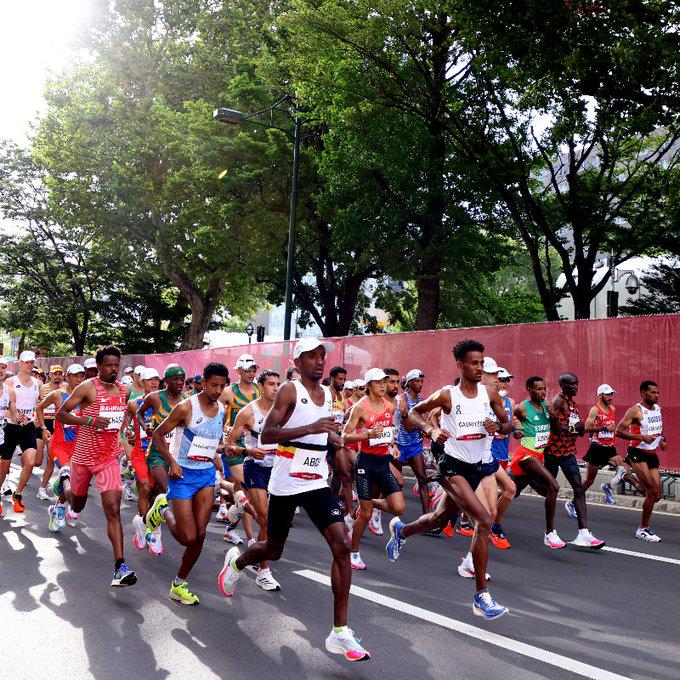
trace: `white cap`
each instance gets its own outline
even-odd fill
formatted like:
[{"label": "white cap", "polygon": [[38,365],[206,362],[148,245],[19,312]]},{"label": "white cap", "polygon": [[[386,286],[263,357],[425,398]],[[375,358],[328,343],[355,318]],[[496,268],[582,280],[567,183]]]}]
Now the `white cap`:
[{"label": "white cap", "polygon": [[296,343],[293,352],[293,358],[295,359],[299,358],[302,353],[312,351],[323,345],[327,354],[335,349],[335,345],[331,342],[309,337],[299,339]]},{"label": "white cap", "polygon": [[142,365],[137,365],[134,369],[134,373],[135,375],[139,375],[141,376],[146,367]]},{"label": "white cap", "polygon": [[388,376],[382,369],[378,368],[370,368],[365,374],[365,382],[367,383],[373,381],[378,381],[382,380]]},{"label": "white cap", "polygon": [[25,362],[34,361],[36,360],[36,356],[34,352],[29,350],[24,350],[19,356],[19,361]]},{"label": "white cap", "polygon": [[243,370],[247,370],[253,367],[257,367],[257,363],[254,359],[250,354],[241,354],[238,358],[234,366],[234,370],[242,369]]},{"label": "white cap", "polygon": [[505,368],[501,367],[499,369],[498,376],[500,379],[513,378],[515,376],[508,372]]},{"label": "white cap", "polygon": [[71,364],[66,370],[66,374],[69,375],[73,375],[81,373],[85,373],[85,370],[83,366],[79,364],[75,363],[76,364]]},{"label": "white cap", "polygon": [[133,384],[134,380],[133,379],[130,375],[125,375],[121,380],[121,384],[128,386],[132,384]]},{"label": "white cap", "polygon": [[87,358],[84,362],[83,365],[85,369],[94,368],[97,366],[95,358],[89,357],[91,358]]},{"label": "white cap", "polygon": [[9,362],[14,360],[11,359],[11,358],[4,356],[0,355],[0,364],[7,366],[9,366]]},{"label": "white cap", "polygon": [[124,369],[124,374],[126,375],[130,373],[133,373],[133,367],[129,366]]},{"label": "white cap", "polygon": [[141,374],[141,379],[146,380],[156,378],[160,378],[158,371],[154,368],[145,368]]},{"label": "white cap", "polygon": [[358,378],[353,381],[353,385],[354,389],[358,388],[362,388],[366,386],[366,382],[362,379]]},{"label": "white cap", "polygon": [[419,378],[423,378],[425,377],[423,373],[423,372],[418,369],[411,369],[407,374],[404,381],[407,383],[411,380]]},{"label": "white cap", "polygon": [[342,389],[353,389],[354,387],[354,382],[350,380],[346,380],[345,384],[344,382],[344,388]]},{"label": "white cap", "polygon": [[597,389],[597,396],[612,394],[615,394],[616,392],[610,385],[606,384],[601,384]]},{"label": "white cap", "polygon": [[489,357],[485,357],[483,364],[483,372],[491,374],[499,373],[501,369],[493,358]]}]

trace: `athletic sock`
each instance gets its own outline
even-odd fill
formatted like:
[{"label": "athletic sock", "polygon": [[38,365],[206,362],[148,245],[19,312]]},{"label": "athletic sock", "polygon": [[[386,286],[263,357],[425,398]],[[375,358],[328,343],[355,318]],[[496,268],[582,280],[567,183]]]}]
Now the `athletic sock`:
[{"label": "athletic sock", "polygon": [[500,524],[494,523],[492,526],[491,530],[492,532],[497,534],[498,533],[501,531],[502,527]]},{"label": "athletic sock", "polygon": [[488,588],[483,588],[485,589],[477,590],[476,593],[478,595],[482,595],[480,594],[489,593]]},{"label": "athletic sock", "polygon": [[173,580],[173,585],[176,587],[180,586],[184,581],[185,580],[178,577],[175,577]]},{"label": "athletic sock", "polygon": [[248,544],[248,547],[252,546],[253,544],[257,542],[258,541],[254,538],[250,538],[252,539],[248,539],[247,546]]},{"label": "athletic sock", "polygon": [[589,533],[587,528],[582,528],[584,529],[579,529],[578,534],[582,536],[586,535]]},{"label": "athletic sock", "polygon": [[125,563],[125,559],[123,558],[119,558],[121,559],[116,560],[115,565],[115,571],[119,571],[117,570]]},{"label": "athletic sock", "polygon": [[627,469],[623,466],[619,466],[614,476],[611,481],[611,486],[617,486],[624,478],[627,473]]},{"label": "athletic sock", "polygon": [[339,634],[348,630],[348,628],[345,624],[345,626],[337,627],[333,627],[333,632],[337,634]]}]

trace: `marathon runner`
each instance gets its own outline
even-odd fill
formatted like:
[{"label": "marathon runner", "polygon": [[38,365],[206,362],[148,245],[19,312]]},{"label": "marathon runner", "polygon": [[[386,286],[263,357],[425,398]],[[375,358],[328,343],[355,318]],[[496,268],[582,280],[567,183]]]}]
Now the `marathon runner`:
[{"label": "marathon runner", "polygon": [[334,625],[324,644],[330,653],[343,654],[348,661],[368,660],[371,656],[360,644],[347,624],[347,609],[351,580],[349,553],[350,545],[345,533],[342,512],[327,483],[328,469],[326,458],[328,439],[336,446],[342,446],[342,440],[337,433],[338,425],[332,415],[332,396],[329,389],[320,384],[323,377],[326,354],[335,348],[332,343],[312,338],[302,338],[294,345],[293,358],[301,374],[301,379],[283,385],[277,393],[274,404],[265,421],[260,440],[262,444],[279,444],[269,483],[269,497],[267,540],[251,545],[242,556],[236,546],[227,552],[223,568],[218,577],[218,584],[224,596],[234,596],[237,582],[244,568],[261,562],[278,560],[283,552],[297,505],[303,508],[329,545],[333,557],[331,580],[334,603]]},{"label": "marathon runner", "polygon": [[[493,620],[505,615],[509,610],[494,601],[487,588],[488,536],[493,519],[496,515],[497,485],[494,474],[499,467],[490,452],[491,438],[494,433],[509,434],[515,428],[504,411],[502,402],[496,388],[482,384],[484,345],[474,340],[465,339],[459,342],[452,351],[460,374],[460,383],[456,386],[446,386],[415,406],[408,415],[429,439],[444,445],[444,454],[439,461],[439,482],[445,492],[434,511],[407,525],[396,516],[390,523],[391,538],[386,547],[388,558],[396,562],[407,537],[436,528],[443,528],[463,509],[473,521],[475,527],[472,543],[472,555],[476,586],[476,592],[473,603],[473,612],[487,620]],[[440,428],[431,427],[424,416],[432,410],[441,407]],[[479,487],[482,500],[475,494]]]},{"label": "marathon runner", "polygon": [[[246,405],[238,414],[227,443],[238,448],[239,453],[244,456],[244,483],[250,503],[255,511],[259,528],[257,541],[265,542],[267,538],[268,504],[268,488],[278,444],[261,444],[260,437],[266,417],[273,405],[276,393],[280,385],[280,376],[276,371],[264,370],[256,377],[260,392],[260,397]],[[258,567],[255,583],[265,591],[278,591],[282,588],[274,578],[267,562],[263,561]],[[239,447],[237,441],[243,441],[245,436],[245,448]]]},{"label": "marathon runner", "polygon": [[300,373],[296,367],[297,366],[289,366],[286,372],[286,382],[289,382],[300,379]]},{"label": "marathon runner", "polygon": [[[170,598],[185,605],[197,605],[200,599],[189,589],[187,578],[201,553],[208,523],[212,513],[216,472],[223,465],[217,451],[228,414],[220,399],[228,380],[228,370],[224,364],[215,362],[205,365],[203,372],[203,388],[200,394],[194,395],[174,407],[171,414],[153,431],[152,441],[169,468],[168,492],[157,496],[145,519],[147,531],[153,532],[164,522],[176,540],[185,547],[180,567],[170,587]],[[172,448],[168,446],[167,438],[173,431]],[[168,504],[167,499],[172,500],[172,510]]]},{"label": "marathon runner", "polygon": [[359,513],[353,526],[350,562],[353,569],[363,570],[367,567],[360,557],[359,544],[366,527],[371,520],[374,506],[395,515],[401,515],[405,510],[405,504],[401,488],[390,467],[395,431],[393,424],[393,416],[395,405],[385,398],[388,376],[381,368],[371,368],[364,376],[369,392],[353,407],[348,421],[343,430],[343,440],[349,442],[359,442],[359,450],[355,465],[355,478],[359,503]]},{"label": "marathon runner", "polygon": [[[108,535],[112,545],[115,563],[111,586],[118,587],[134,585],[137,579],[133,571],[128,570],[124,560],[123,532],[120,514],[121,494],[121,476],[118,458],[120,449],[117,439],[123,421],[129,392],[117,379],[120,366],[121,352],[116,346],[106,346],[97,351],[96,358],[98,376],[88,380],[77,386],[56,413],[55,419],[64,425],[79,426],[70,468],[66,465],[60,469],[56,491],[58,495],[65,494],[65,498],[75,512],[81,512],[87,503],[90,481],[95,478],[108,528]],[[78,407],[81,415],[72,413]]]},{"label": "marathon runner", "polygon": [[627,410],[616,431],[618,437],[632,442],[627,451],[627,458],[631,463],[638,479],[644,488],[645,494],[640,525],[636,531],[636,537],[644,541],[658,542],[662,539],[649,527],[654,506],[661,498],[662,494],[657,449],[665,451],[667,446],[663,431],[663,421],[660,407],[658,404],[659,392],[657,383],[651,380],[644,380],[640,386],[641,401]]},{"label": "marathon runner", "polygon": [[[37,427],[36,432],[38,445],[37,450],[35,467],[41,467],[44,449],[48,451],[45,457],[45,468],[40,486],[36,495],[39,500],[50,500],[47,490],[47,486],[54,470],[54,460],[49,450],[49,437],[45,440],[44,429],[51,435],[54,431],[54,416],[57,405],[56,401],[51,403],[44,411],[42,420],[37,420],[37,405],[36,409],[36,419]],[[62,383],[64,374],[62,366],[55,364],[50,367],[49,374],[49,381],[40,388],[39,400],[43,402],[51,392],[59,391]]]},{"label": "marathon runner", "polygon": [[[333,471],[332,487],[336,494],[340,496],[347,514],[351,517],[352,505],[352,490],[354,479],[353,462],[346,447],[338,448],[329,443],[329,463]],[[333,415],[340,426],[344,423],[350,404],[345,395],[345,389],[347,374],[347,370],[340,366],[334,366],[329,373],[331,381],[329,385],[333,400]]]},{"label": "marathon runner", "polygon": [[[11,456],[6,459],[3,451],[4,439],[4,425],[6,414],[9,414],[10,418],[16,422],[18,415],[16,411],[16,395],[13,389],[6,383],[7,371],[9,365],[9,361],[6,357],[0,356],[0,450],[3,454],[0,464],[0,488],[2,488],[6,482],[6,476],[9,472],[11,461]],[[2,515],[2,504],[0,500],[0,515]]]},{"label": "marathon runner", "polygon": [[630,474],[631,468],[616,451],[616,429],[615,408],[612,403],[615,390],[608,384],[599,385],[597,390],[598,402],[591,409],[585,424],[585,432],[590,434],[591,445],[583,459],[588,463],[586,478],[582,484],[586,492],[595,481],[598,471],[608,465],[616,467],[616,473],[610,482],[605,482],[600,485],[608,504],[616,504],[612,487],[618,486],[624,479],[634,486],[639,493],[645,496],[645,489],[635,476]]},{"label": "marathon runner", "polygon": [[[66,401],[75,388],[85,380],[85,368],[79,364],[71,364],[66,371],[66,380],[62,382],[59,390],[50,392],[36,407],[36,415],[38,427],[44,427],[44,414],[52,407],[53,414]],[[59,469],[70,464],[74,450],[77,431],[77,427],[55,422],[53,433],[44,432],[45,441],[49,446],[49,455],[52,460],[52,464]],[[78,515],[70,507],[62,490],[61,495],[55,490],[58,495],[57,502],[48,508],[48,529],[52,532],[57,532],[66,526],[66,519],[74,520],[78,519]],[[54,486],[59,488],[57,479]],[[77,410],[74,415],[80,415]]]},{"label": "marathon runner", "polygon": [[544,545],[552,549],[563,549],[566,544],[559,538],[554,525],[555,511],[559,486],[555,478],[543,465],[544,451],[550,435],[551,423],[556,420],[552,407],[546,403],[546,385],[540,376],[532,376],[527,379],[525,385],[530,398],[519,403],[514,410],[514,417],[520,421],[522,438],[520,444],[514,452],[509,468],[514,477],[517,497],[529,484],[545,498],[545,506],[546,528],[544,536]]},{"label": "marathon runner", "polygon": [[556,480],[560,468],[574,492],[573,501],[565,502],[565,509],[572,519],[577,519],[579,531],[572,545],[594,549],[601,549],[606,543],[594,537],[587,528],[587,509],[586,498],[576,457],[576,439],[585,433],[585,423],[580,419],[577,406],[574,398],[578,392],[579,380],[573,373],[567,372],[560,375],[558,382],[562,392],[553,399],[553,409],[556,419],[551,422],[551,429],[548,441],[544,451],[544,465]]},{"label": "marathon runner", "polygon": [[94,357],[90,357],[85,360],[83,364],[85,371],[85,375],[86,379],[94,378],[98,376],[98,371],[96,359]]},{"label": "marathon runner", "polygon": [[144,387],[142,382],[142,378],[143,374],[146,369],[143,365],[137,365],[134,369],[132,374],[133,382],[130,388],[130,399],[132,400],[144,395]]},{"label": "marathon runner", "polygon": [[40,381],[32,376],[32,372],[35,362],[35,354],[31,351],[23,351],[19,357],[19,369],[16,376],[6,379],[5,383],[15,394],[16,417],[10,416],[4,427],[4,442],[0,451],[1,458],[6,465],[5,477],[16,448],[20,448],[22,459],[22,470],[17,487],[12,496],[14,513],[25,513],[25,507],[22,497],[23,491],[31,476],[37,451],[37,441],[35,423],[35,408],[39,398]]}]

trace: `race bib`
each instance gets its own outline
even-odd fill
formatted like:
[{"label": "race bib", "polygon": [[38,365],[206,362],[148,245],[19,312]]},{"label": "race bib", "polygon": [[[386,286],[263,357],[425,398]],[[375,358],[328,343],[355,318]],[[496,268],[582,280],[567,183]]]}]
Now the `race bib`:
[{"label": "race bib", "polygon": [[477,421],[461,419],[456,421],[456,439],[462,441],[476,440],[485,438],[487,435],[486,429],[484,428],[483,421]]},{"label": "race bib", "polygon": [[344,422],[344,411],[340,410],[334,410],[332,411],[332,415],[334,418],[336,423],[341,424]]},{"label": "race bib", "polygon": [[325,451],[313,451],[305,449],[296,449],[293,458],[290,469],[289,476],[305,480],[327,479],[328,475],[328,467]]},{"label": "race bib", "polygon": [[396,428],[392,427],[384,427],[382,431],[382,435],[377,438],[373,438],[369,439],[369,446],[375,446],[392,443],[395,433]]},{"label": "race bib", "polygon": [[100,410],[99,417],[110,419],[106,430],[119,430],[122,425],[124,417],[124,410]]},{"label": "race bib", "polygon": [[569,420],[568,422],[569,426],[573,426],[577,424],[580,420],[578,413],[577,413],[573,411],[569,413]]},{"label": "race bib", "polygon": [[51,405],[44,409],[43,413],[46,415],[54,415],[56,412],[56,407],[53,403]]},{"label": "race bib", "polygon": [[599,433],[599,439],[602,440],[610,440],[614,438],[614,433],[607,430],[604,430]]},{"label": "race bib", "polygon": [[198,436],[193,437],[186,459],[199,462],[212,462],[216,453],[217,447],[220,443],[220,439],[214,439]]},{"label": "race bib", "polygon": [[549,437],[550,430],[549,426],[545,426],[545,430],[540,430],[536,429],[535,438],[535,447],[538,449],[543,448],[547,445]]}]

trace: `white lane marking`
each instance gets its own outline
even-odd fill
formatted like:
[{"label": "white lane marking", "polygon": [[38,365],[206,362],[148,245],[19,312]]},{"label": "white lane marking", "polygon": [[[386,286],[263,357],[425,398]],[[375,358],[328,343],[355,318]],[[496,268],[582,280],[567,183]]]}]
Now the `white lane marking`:
[{"label": "white lane marking", "polygon": [[14,533],[10,532],[6,532],[4,535],[8,543],[13,550],[18,551],[24,549],[24,545],[18,536]]},{"label": "white lane marking", "polygon": [[619,554],[646,559],[680,565],[680,559],[671,558],[667,557],[644,553],[606,546],[602,546],[602,550]]},{"label": "white lane marking", "polygon": [[[628,680],[627,677],[518,641],[468,624],[357,586],[352,585],[350,591],[353,595],[404,613],[496,646],[548,664],[593,680]],[[306,569],[293,572],[293,573],[330,587],[330,577]]]}]

